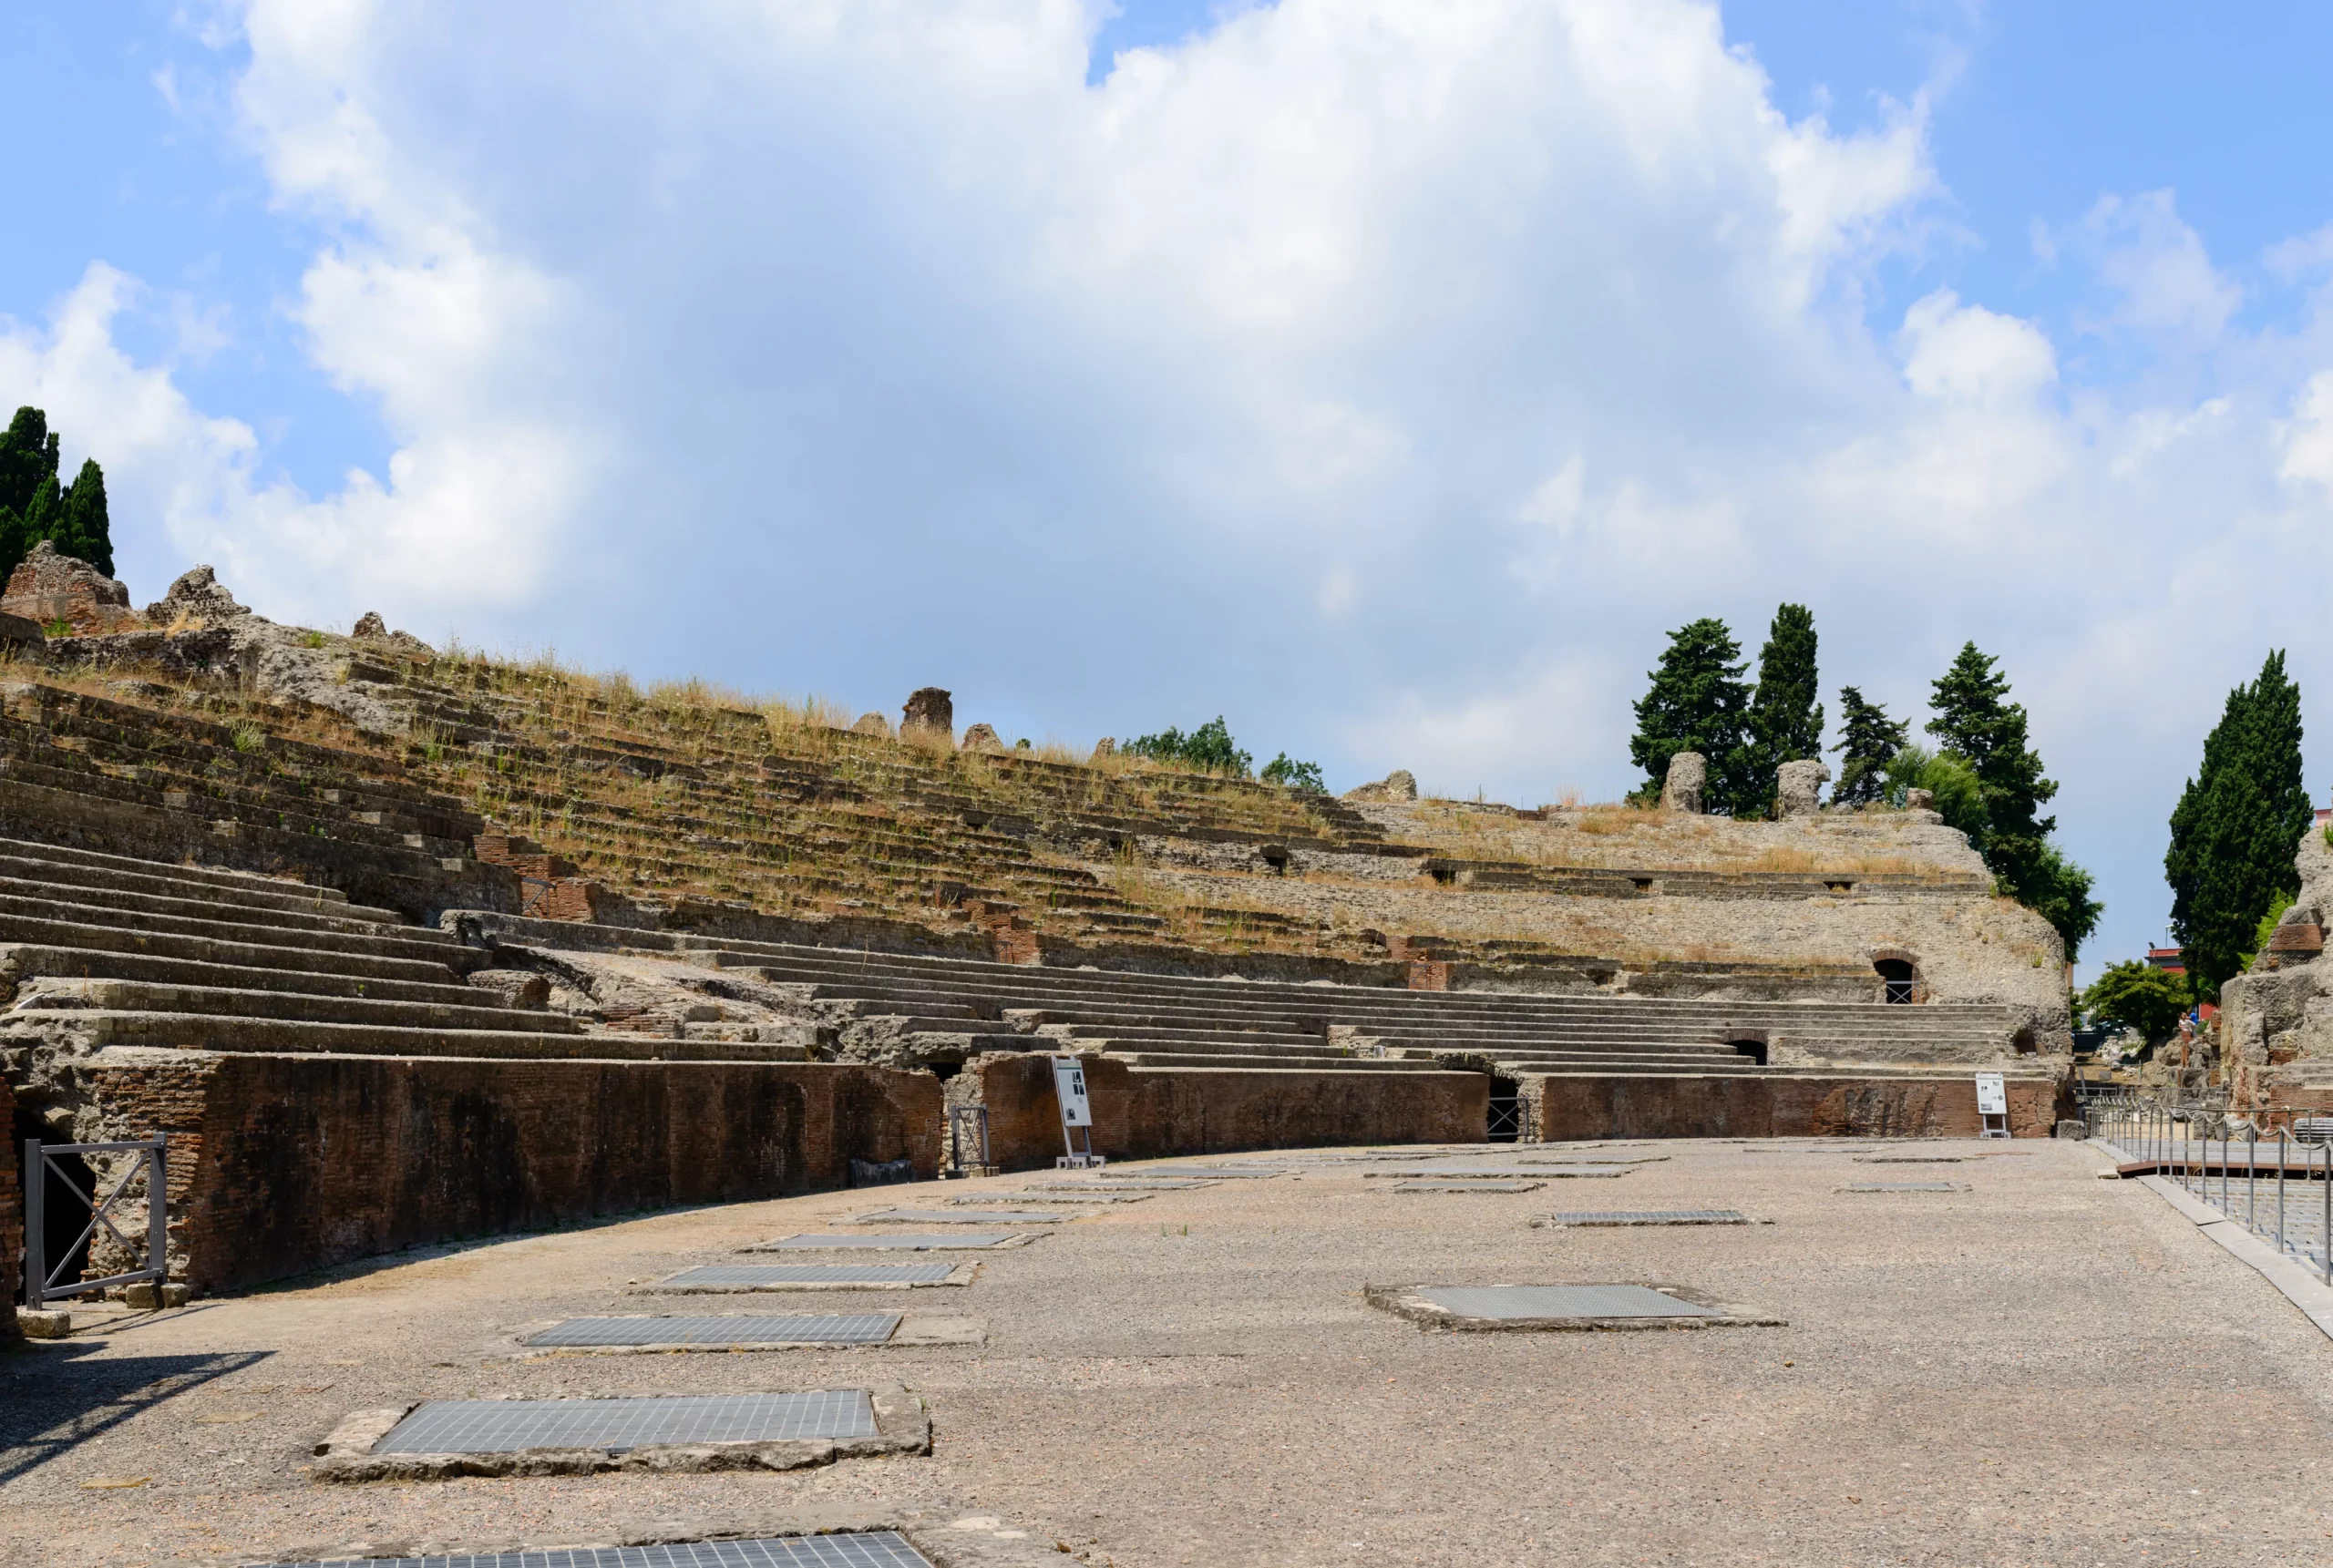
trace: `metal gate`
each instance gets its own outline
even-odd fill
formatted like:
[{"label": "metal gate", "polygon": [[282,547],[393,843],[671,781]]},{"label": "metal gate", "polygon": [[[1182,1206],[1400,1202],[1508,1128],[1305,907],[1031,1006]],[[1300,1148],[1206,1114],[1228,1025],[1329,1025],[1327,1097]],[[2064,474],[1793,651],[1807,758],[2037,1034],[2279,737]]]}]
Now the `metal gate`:
[{"label": "metal gate", "polygon": [[1496,1142],[1537,1143],[1534,1105],[1529,1096],[1493,1096],[1488,1102],[1486,1141]]},{"label": "metal gate", "polygon": [[946,1163],[940,1174],[945,1178],[988,1173],[991,1165],[988,1108],[978,1105],[948,1106],[945,1130]]},{"label": "metal gate", "polygon": [[[46,1144],[36,1139],[25,1140],[24,1211],[25,1214],[24,1289],[26,1307],[38,1311],[49,1298],[75,1296],[132,1283],[164,1281],[167,1263],[167,1203],[166,1136],[159,1135],[150,1140],[92,1143]],[[140,1269],[60,1286],[57,1279],[101,1226],[133,1257],[142,1251],[114,1225],[108,1214],[142,1173],[147,1182],[148,1220]],[[90,1206],[90,1221],[53,1266],[46,1255],[46,1188],[52,1174]],[[57,1160],[61,1155],[143,1154],[130,1163],[101,1201],[93,1191],[86,1192]],[[92,1176],[92,1189],[103,1184]]]}]

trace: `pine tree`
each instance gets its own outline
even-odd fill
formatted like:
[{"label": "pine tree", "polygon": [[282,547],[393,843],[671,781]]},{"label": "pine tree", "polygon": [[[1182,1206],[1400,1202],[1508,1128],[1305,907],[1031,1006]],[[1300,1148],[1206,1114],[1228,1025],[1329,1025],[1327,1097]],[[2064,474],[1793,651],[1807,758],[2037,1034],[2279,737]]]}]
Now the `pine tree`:
[{"label": "pine tree", "polygon": [[1759,676],[1750,715],[1755,787],[1742,815],[1763,815],[1771,811],[1776,786],[1775,771],[1785,762],[1819,758],[1824,714],[1818,700],[1817,641],[1812,612],[1804,606],[1786,603],[1779,607],[1759,661]]},{"label": "pine tree", "polygon": [[1877,803],[1887,794],[1887,766],[1907,741],[1907,724],[1890,720],[1882,705],[1866,702],[1856,688],[1844,685],[1839,692],[1842,731],[1840,777],[1831,794],[1835,804],[1860,805]]},{"label": "pine tree", "polygon": [[2256,682],[2230,692],[2220,722],[2206,738],[2200,772],[2186,785],[2171,818],[2165,872],[2174,894],[2172,924],[2200,995],[2215,998],[2222,982],[2240,972],[2261,917],[2280,896],[2288,898],[2298,893],[2295,848],[2314,818],[2302,774],[2299,689],[2286,675],[2283,651],[2269,654]]},{"label": "pine tree", "polygon": [[2050,842],[2056,820],[2038,814],[2060,787],[2043,774],[2043,762],[2029,744],[2028,716],[2021,704],[2006,701],[2009,688],[1992,657],[1982,654],[1972,641],[1966,644],[1945,676],[1933,682],[1931,704],[1936,715],[1926,727],[1943,743],[1946,753],[1965,762],[1978,779],[1986,825],[1972,840],[2002,892],[2048,917],[2062,936],[2070,960],[2096,924],[2103,907],[2091,897],[2092,877]]},{"label": "pine tree", "polygon": [[1748,723],[1752,693],[1738,645],[1722,620],[1706,617],[1673,631],[1646,695],[1633,705],[1639,727],[1630,745],[1630,760],[1648,773],[1639,798],[1658,799],[1670,758],[1680,752],[1697,752],[1707,759],[1710,772],[1703,802],[1712,813],[1737,815],[1745,803],[1754,811],[1759,804]]},{"label": "pine tree", "polygon": [[102,470],[95,459],[86,459],[73,483],[61,496],[58,529],[53,536],[59,551],[93,565],[109,578],[115,572],[107,500]]}]

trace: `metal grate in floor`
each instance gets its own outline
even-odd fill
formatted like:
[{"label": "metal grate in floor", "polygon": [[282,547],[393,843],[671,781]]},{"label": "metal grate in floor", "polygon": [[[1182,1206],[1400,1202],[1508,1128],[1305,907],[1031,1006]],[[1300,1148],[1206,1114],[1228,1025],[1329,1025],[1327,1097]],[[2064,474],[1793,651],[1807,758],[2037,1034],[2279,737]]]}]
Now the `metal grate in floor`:
[{"label": "metal grate in floor", "polygon": [[889,1531],[755,1540],[664,1543],[627,1547],[591,1547],[494,1553],[436,1555],[426,1558],[335,1559],[282,1565],[278,1568],[933,1568],[930,1562],[897,1532]]},{"label": "metal grate in floor", "polygon": [[948,1279],[957,1266],[938,1263],[901,1265],[844,1264],[776,1266],[708,1266],[686,1270],[659,1283],[669,1285],[730,1286],[780,1285],[880,1285],[937,1283]]},{"label": "metal grate in floor", "polygon": [[1081,1216],[1076,1211],[1054,1212],[993,1209],[978,1213],[958,1213],[946,1210],[885,1210],[853,1216],[848,1224],[992,1224],[1022,1225],[1052,1224]]},{"label": "metal grate in floor", "polygon": [[1476,1179],[1463,1181],[1443,1181],[1419,1180],[1398,1182],[1386,1190],[1398,1193],[1438,1193],[1519,1194],[1537,1190],[1543,1184],[1536,1181]]},{"label": "metal grate in floor", "polygon": [[1556,1225],[1570,1226],[1605,1226],[1747,1225],[1747,1217],[1734,1210],[1690,1210],[1632,1213],[1629,1212],[1601,1211],[1558,1213],[1552,1217]]},{"label": "metal grate in floor", "polygon": [[1684,1301],[1639,1285],[1593,1285],[1589,1286],[1514,1286],[1428,1288],[1416,1291],[1418,1296],[1459,1317],[1495,1320],[1657,1317],[1723,1317],[1721,1311]]},{"label": "metal grate in floor", "polygon": [[726,1315],[588,1317],[570,1320],[529,1337],[522,1342],[530,1347],[571,1348],[678,1345],[881,1344],[891,1337],[901,1318],[896,1314],[807,1314],[782,1316]]},{"label": "metal grate in floor", "polygon": [[[996,1246],[1013,1239],[1012,1232],[985,1233],[970,1232],[959,1234],[895,1233],[885,1235],[831,1235],[800,1234],[761,1244],[750,1250],[900,1249],[904,1250],[971,1249]],[[993,1215],[951,1215],[951,1220],[993,1219]]]},{"label": "metal grate in floor", "polygon": [[878,1430],[868,1396],[860,1389],[803,1392],[608,1399],[430,1401],[420,1406],[373,1447],[373,1454],[515,1452],[531,1449],[592,1449],[622,1450],[653,1444],[745,1442],[874,1437]]}]

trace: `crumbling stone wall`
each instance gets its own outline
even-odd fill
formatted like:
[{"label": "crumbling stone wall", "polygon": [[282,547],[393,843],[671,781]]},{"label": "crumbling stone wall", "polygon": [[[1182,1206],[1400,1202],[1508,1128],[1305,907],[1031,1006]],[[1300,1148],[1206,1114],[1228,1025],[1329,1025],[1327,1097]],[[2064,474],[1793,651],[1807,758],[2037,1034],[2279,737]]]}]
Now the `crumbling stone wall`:
[{"label": "crumbling stone wall", "polygon": [[2292,1112],[2318,1113],[2333,1106],[2333,964],[2323,957],[2325,919],[2333,910],[2333,852],[2320,828],[2311,826],[2296,847],[2296,866],[2303,885],[2297,899],[2248,971],[2222,986],[2217,1042],[2229,1092],[2229,1109],[2278,1122]]},{"label": "crumbling stone wall", "polygon": [[171,1133],[173,1273],[203,1292],[240,1287],[414,1244],[554,1226],[597,1216],[684,1204],[742,1201],[845,1184],[851,1157],[879,1163],[907,1157],[920,1177],[937,1170],[941,1086],[932,1076],[852,1065],[234,1056],[134,1051],[90,1068],[94,1099],[111,1136]]}]

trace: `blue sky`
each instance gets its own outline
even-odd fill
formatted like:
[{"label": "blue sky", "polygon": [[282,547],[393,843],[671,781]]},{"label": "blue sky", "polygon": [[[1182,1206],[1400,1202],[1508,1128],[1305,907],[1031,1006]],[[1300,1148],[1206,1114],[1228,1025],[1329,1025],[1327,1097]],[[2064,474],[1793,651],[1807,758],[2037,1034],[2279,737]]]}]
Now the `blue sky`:
[{"label": "blue sky", "polygon": [[11,241],[0,250],[0,402],[37,401],[109,471],[121,569],[141,597],[199,559],[271,614],[344,626],[374,607],[424,634],[886,708],[931,681],[1002,731],[1079,741],[1225,714],[1250,749],[1320,757],[1339,787],[1406,765],[1433,786],[1522,801],[1626,789],[1627,708],[1670,626],[1719,613],[1753,647],[1778,600],[1808,601],[1824,634],[1824,674],[1910,713],[1963,638],[2001,655],[2058,779],[2062,837],[2099,875],[2110,912],[2092,959],[2133,952],[2163,930],[2162,823],[2227,688],[2287,645],[2307,699],[2333,677],[2315,646],[2333,480],[2333,195],[2323,169],[2333,17],[2320,7],[2029,5],[1366,0],[1081,5],[1074,0],[873,0],[822,23],[808,7],[669,7],[655,28],[601,7],[126,3],[8,7],[12,89],[0,102]]}]

